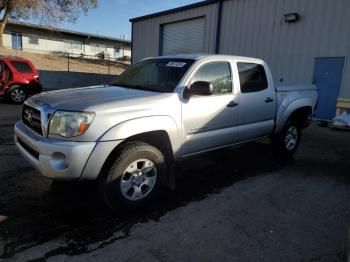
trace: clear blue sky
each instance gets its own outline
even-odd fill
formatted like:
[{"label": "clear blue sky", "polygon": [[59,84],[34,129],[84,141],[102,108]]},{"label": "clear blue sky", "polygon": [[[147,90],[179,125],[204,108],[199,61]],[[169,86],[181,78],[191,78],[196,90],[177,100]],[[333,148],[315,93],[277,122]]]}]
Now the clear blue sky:
[{"label": "clear blue sky", "polygon": [[119,37],[124,34],[127,35],[127,39],[131,39],[131,24],[129,21],[130,18],[141,16],[181,6],[202,1],[200,0],[98,0],[98,8],[89,10],[88,16],[81,15],[75,24],[63,23],[55,25],[56,27],[78,31],[98,34],[115,37]]}]

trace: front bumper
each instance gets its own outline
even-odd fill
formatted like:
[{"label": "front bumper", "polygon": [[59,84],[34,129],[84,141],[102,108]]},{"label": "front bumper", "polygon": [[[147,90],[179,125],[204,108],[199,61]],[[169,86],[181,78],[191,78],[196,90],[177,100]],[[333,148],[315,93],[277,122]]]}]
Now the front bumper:
[{"label": "front bumper", "polygon": [[22,155],[44,176],[57,180],[96,179],[105,161],[109,154],[121,141],[95,142],[78,142],[64,141],[40,136],[30,130],[20,121],[15,124],[15,145]]}]

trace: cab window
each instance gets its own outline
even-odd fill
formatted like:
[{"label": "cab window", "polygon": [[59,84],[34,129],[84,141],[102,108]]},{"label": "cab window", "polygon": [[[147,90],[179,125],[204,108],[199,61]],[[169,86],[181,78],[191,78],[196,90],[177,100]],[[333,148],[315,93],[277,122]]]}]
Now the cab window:
[{"label": "cab window", "polygon": [[237,64],[239,75],[241,90],[242,93],[247,93],[258,92],[264,90],[268,88],[268,84],[266,74],[263,66],[259,64],[249,63],[244,63],[238,62]]},{"label": "cab window", "polygon": [[213,95],[227,94],[232,92],[232,78],[231,74],[230,65],[228,62],[213,62],[204,65],[196,72],[192,79],[192,83],[199,81],[203,81],[210,82],[213,86]]}]

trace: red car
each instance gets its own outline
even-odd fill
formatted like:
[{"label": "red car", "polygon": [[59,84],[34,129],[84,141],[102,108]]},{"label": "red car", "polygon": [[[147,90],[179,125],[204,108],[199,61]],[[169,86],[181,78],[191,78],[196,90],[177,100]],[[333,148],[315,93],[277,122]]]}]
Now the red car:
[{"label": "red car", "polygon": [[11,101],[15,103],[22,103],[28,96],[36,94],[42,92],[42,86],[39,80],[38,72],[32,63],[28,60],[20,58],[4,57],[0,57],[0,95],[4,96]]}]

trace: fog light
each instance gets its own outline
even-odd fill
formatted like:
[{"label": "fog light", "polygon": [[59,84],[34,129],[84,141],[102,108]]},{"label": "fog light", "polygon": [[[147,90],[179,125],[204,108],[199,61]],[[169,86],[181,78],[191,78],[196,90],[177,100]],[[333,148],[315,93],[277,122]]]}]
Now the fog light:
[{"label": "fog light", "polygon": [[56,152],[51,156],[50,161],[51,165],[54,169],[59,170],[63,170],[67,168],[68,167],[68,163],[65,155],[61,153],[57,152]]}]

